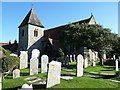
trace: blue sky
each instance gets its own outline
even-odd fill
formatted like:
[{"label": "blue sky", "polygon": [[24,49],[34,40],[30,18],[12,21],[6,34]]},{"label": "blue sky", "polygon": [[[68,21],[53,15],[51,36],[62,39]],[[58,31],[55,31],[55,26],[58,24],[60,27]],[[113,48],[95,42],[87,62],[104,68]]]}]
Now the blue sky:
[{"label": "blue sky", "polygon": [[18,27],[31,8],[33,3],[33,5],[35,12],[42,23],[45,27],[45,29],[51,28],[69,23],[70,22],[78,21],[84,19],[89,18],[92,12],[94,16],[97,23],[103,25],[103,27],[108,28],[110,28],[114,33],[118,33],[118,3],[116,2],[36,2],[22,2],[24,3],[16,2],[3,2],[2,5],[2,39],[0,42],[8,42],[9,40],[14,41],[15,39],[18,40]]}]

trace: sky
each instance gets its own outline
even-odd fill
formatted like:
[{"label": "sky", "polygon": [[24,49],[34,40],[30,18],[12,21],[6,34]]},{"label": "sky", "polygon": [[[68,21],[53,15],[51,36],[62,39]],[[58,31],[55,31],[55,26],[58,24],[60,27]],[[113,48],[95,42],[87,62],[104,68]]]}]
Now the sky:
[{"label": "sky", "polygon": [[116,2],[2,2],[2,39],[0,39],[0,42],[9,42],[10,39],[13,43],[14,39],[18,41],[19,36],[18,27],[22,21],[33,6],[35,12],[43,25],[45,26],[45,30],[51,28],[66,24],[69,24],[67,23],[78,21],[89,18],[91,16],[91,12],[93,14],[96,21],[96,23],[101,25],[105,28],[110,28],[113,33],[118,33],[118,3]]}]

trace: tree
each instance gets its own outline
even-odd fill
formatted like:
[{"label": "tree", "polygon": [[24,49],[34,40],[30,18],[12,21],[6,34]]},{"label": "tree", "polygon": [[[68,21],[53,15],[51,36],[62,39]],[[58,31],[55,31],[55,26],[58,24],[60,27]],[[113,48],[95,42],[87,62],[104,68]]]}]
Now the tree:
[{"label": "tree", "polygon": [[102,54],[107,51],[111,51],[112,47],[112,45],[111,40],[113,39],[112,35],[113,37],[113,34],[111,34],[110,29],[106,28],[104,28],[100,25],[96,24],[95,25],[91,25],[84,23],[80,24],[70,24],[66,30],[63,30],[62,39],[60,37],[60,40],[62,44],[63,45],[70,46],[70,49],[71,47],[74,51],[74,49],[79,50],[78,48],[81,46],[86,47],[89,49],[91,49],[97,51],[98,51],[100,59],[100,65],[103,65],[103,61]]}]

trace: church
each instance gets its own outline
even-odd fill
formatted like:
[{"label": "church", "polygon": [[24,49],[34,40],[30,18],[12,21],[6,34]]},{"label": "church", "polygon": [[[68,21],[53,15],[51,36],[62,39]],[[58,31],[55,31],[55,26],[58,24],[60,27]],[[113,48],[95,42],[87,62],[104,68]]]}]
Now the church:
[{"label": "church", "polygon": [[[19,40],[18,49],[19,53],[21,51],[28,51],[29,56],[31,56],[31,53],[33,49],[37,49],[40,50],[40,54],[42,55],[43,54],[47,54],[49,56],[53,55],[53,52],[56,52],[60,47],[61,49],[60,41],[59,43],[59,38],[62,33],[61,31],[65,29],[69,24],[64,25],[53,28],[46,30],[44,29],[44,25],[42,25],[42,24],[37,16],[34,11],[34,8],[31,8],[31,9],[21,23],[18,27],[19,29]],[[88,19],[80,20],[82,21],[72,22],[72,24],[78,24],[76,23],[80,24],[83,23],[92,24],[96,24],[96,22],[93,15],[91,13],[91,15]]]}]

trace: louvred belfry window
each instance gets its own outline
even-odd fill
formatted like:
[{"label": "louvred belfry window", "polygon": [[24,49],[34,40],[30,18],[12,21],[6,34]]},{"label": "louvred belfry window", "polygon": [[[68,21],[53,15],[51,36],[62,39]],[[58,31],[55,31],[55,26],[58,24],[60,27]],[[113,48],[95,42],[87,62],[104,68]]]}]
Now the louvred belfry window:
[{"label": "louvred belfry window", "polygon": [[34,32],[34,37],[37,37],[38,35],[38,29],[35,29]]}]

